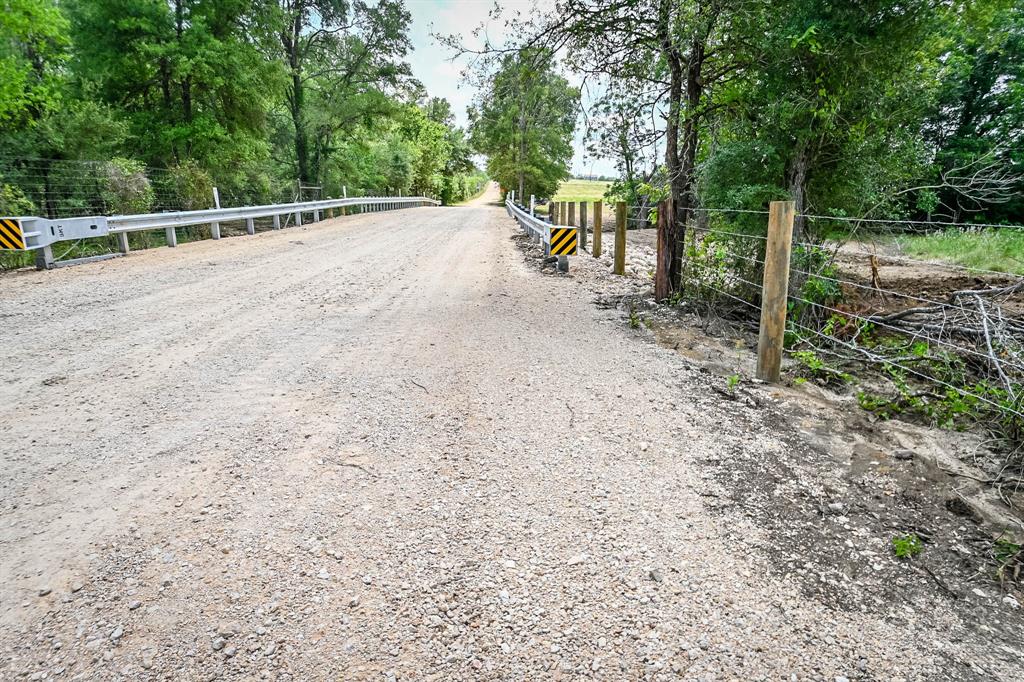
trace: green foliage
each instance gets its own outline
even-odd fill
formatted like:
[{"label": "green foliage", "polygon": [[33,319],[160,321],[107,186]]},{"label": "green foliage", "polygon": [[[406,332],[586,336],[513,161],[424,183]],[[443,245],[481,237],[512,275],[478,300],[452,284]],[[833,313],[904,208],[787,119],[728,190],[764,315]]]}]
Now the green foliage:
[{"label": "green foliage", "polygon": [[996,578],[1001,584],[1010,582],[1019,584],[1024,576],[1024,545],[1013,542],[1005,538],[997,538],[993,545],[992,554],[996,567]]},{"label": "green foliage", "polygon": [[19,187],[1,182],[3,181],[0,177],[0,215],[5,216],[30,216],[34,214],[36,209],[34,204],[24,193]]},{"label": "green foliage", "polygon": [[115,158],[105,165],[101,195],[110,214],[121,215],[145,213],[149,211],[154,201],[154,194],[152,186],[145,172],[145,168],[140,161],[122,158]]},{"label": "green foliage", "polygon": [[55,107],[59,99],[60,68],[65,59],[68,46],[68,23],[55,0],[7,0],[0,15],[0,87],[0,126],[20,129],[32,120]]},{"label": "green foliage", "polygon": [[891,542],[895,556],[902,559],[908,559],[918,556],[923,550],[923,542],[916,534],[912,533],[902,535],[893,537]]},{"label": "green foliage", "polygon": [[209,208],[212,202],[214,184],[209,172],[199,166],[195,160],[186,160],[170,168],[168,175],[169,183],[177,204],[183,210],[197,210]]},{"label": "green foliage", "polygon": [[850,374],[837,369],[829,365],[816,353],[812,351],[795,351],[791,353],[792,357],[802,364],[803,368],[810,374],[810,378],[818,379],[827,384],[846,384],[853,383],[854,379]]},{"label": "green foliage", "polygon": [[963,231],[954,229],[922,235],[910,235],[898,237],[897,242],[907,253],[919,257],[944,260],[949,262],[974,268],[1024,275],[1024,231],[1010,228]]},{"label": "green foliage", "polygon": [[520,196],[552,197],[562,180],[568,177],[568,165],[573,155],[572,142],[580,93],[555,72],[555,66],[551,55],[541,50],[522,50],[504,57],[469,112],[471,141],[475,149],[488,157],[487,172],[505,189],[516,189]]},{"label": "green foliage", "polygon": [[634,330],[640,328],[643,319],[639,316],[634,308],[630,308],[628,320],[629,327]]}]

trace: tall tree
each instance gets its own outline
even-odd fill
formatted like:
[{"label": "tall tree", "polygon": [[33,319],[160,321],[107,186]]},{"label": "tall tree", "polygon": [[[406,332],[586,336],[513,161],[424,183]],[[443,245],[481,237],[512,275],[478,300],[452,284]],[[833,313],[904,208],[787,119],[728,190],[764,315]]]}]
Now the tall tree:
[{"label": "tall tree", "polygon": [[[293,132],[293,148],[297,175],[301,182],[318,182],[324,158],[330,153],[335,134],[383,110],[388,103],[384,95],[412,85],[410,68],[404,60],[411,47],[407,33],[412,18],[400,0],[384,0],[372,5],[360,0],[279,0],[270,27],[279,44],[278,53],[289,73],[285,98]],[[326,118],[313,115],[315,111],[332,110]]]},{"label": "tall tree", "polygon": [[64,62],[69,43],[67,22],[55,0],[7,0],[0,14],[0,126],[7,130],[13,130],[39,118],[52,107],[60,93],[60,66]]},{"label": "tall tree", "polygon": [[922,183],[927,188],[919,192],[917,209],[952,219],[961,219],[976,214],[987,220],[1024,219],[1024,53],[1024,5],[1008,0],[978,0],[951,17],[943,26],[944,48],[940,58],[938,95],[929,111],[924,129],[925,138],[934,153],[933,174]]},{"label": "tall tree", "polygon": [[562,179],[568,177],[568,165],[573,156],[572,139],[579,107],[579,90],[571,87],[566,79],[556,73],[551,53],[538,49],[516,51],[505,55],[498,61],[495,72],[486,79],[485,86],[469,113],[471,142],[476,150],[488,156],[488,172],[505,188],[516,187],[520,198],[532,194],[551,197]]},{"label": "tall tree", "polygon": [[150,164],[169,165],[187,158],[196,158],[211,167],[226,170],[237,166],[247,151],[265,159],[265,113],[268,106],[267,85],[275,85],[275,74],[248,36],[254,24],[248,0],[70,0],[67,4],[74,40],[73,71],[78,90],[83,97],[96,96],[123,111],[131,124],[132,141],[139,156]]}]

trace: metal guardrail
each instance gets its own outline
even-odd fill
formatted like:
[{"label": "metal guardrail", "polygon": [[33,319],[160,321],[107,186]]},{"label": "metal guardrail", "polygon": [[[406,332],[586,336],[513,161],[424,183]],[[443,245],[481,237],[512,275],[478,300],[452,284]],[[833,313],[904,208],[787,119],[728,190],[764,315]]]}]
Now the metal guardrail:
[{"label": "metal guardrail", "polygon": [[530,211],[516,204],[512,192],[506,198],[505,206],[510,216],[516,219],[525,232],[532,237],[535,242],[542,242],[546,256],[557,258],[558,270],[564,272],[568,270],[568,256],[577,254],[578,233],[579,227],[555,225],[533,215],[533,200],[532,196]]},{"label": "metal guardrail", "polygon": [[[435,199],[416,197],[356,197],[255,206],[114,216],[93,216],[62,219],[49,219],[28,216],[0,219],[4,230],[2,246],[9,250],[35,250],[38,268],[48,269],[57,265],[53,259],[52,245],[59,242],[117,234],[121,255],[129,252],[128,233],[161,229],[165,230],[168,246],[177,246],[176,228],[209,224],[213,239],[220,239],[220,223],[245,220],[248,234],[255,234],[253,221],[258,218],[273,217],[275,230],[281,228],[281,216],[294,217],[295,226],[302,225],[302,214],[313,213],[313,222],[318,222],[325,211],[337,208],[358,207],[372,211],[382,211],[441,204]],[[103,255],[63,262],[59,264],[77,263],[112,257],[120,254]]]},{"label": "metal guardrail", "polygon": [[536,239],[540,239],[545,246],[546,254],[550,246],[551,224],[548,222],[533,215],[525,209],[515,204],[511,192],[505,202],[506,208],[510,216],[516,219],[525,232]]}]

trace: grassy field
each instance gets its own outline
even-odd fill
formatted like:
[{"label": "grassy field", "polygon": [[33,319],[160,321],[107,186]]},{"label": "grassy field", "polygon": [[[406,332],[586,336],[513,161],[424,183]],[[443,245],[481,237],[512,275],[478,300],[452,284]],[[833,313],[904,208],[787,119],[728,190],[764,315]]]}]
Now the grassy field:
[{"label": "grassy field", "polygon": [[611,183],[600,181],[579,180],[571,179],[562,183],[553,199],[559,201],[586,201],[603,200],[605,191],[607,190]]},{"label": "grassy field", "polygon": [[1012,229],[988,229],[975,232],[965,232],[954,230],[926,235],[897,237],[896,241],[903,250],[910,255],[921,258],[942,260],[961,265],[976,268],[1016,274],[1024,274],[1024,231]]}]

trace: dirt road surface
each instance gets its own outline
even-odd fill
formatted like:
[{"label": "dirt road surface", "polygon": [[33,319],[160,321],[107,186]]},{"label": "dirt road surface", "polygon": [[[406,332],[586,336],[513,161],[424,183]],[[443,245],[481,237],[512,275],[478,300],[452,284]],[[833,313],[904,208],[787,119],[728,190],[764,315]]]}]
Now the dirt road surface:
[{"label": "dirt road surface", "polygon": [[791,447],[743,404],[728,411],[710,399],[707,379],[677,354],[632,337],[619,312],[598,309],[569,278],[540,274],[514,244],[515,225],[501,209],[482,201],[467,207],[418,209],[343,218],[289,230],[130,254],[127,258],[44,273],[22,272],[0,277],[0,435],[3,475],[0,491],[0,679],[339,679],[354,680],[715,679],[1013,679],[1020,667],[984,660],[957,619],[936,605],[830,606],[810,596],[796,577],[771,569],[761,529],[743,513],[714,511],[704,461],[729,449],[769,455]]}]

